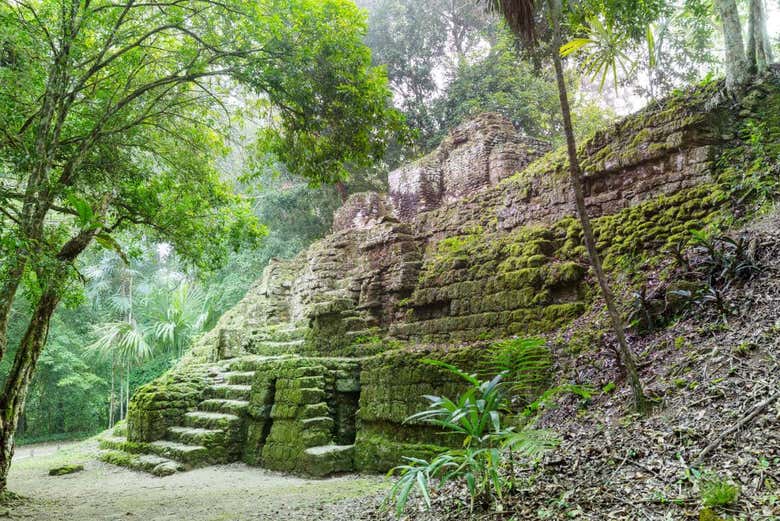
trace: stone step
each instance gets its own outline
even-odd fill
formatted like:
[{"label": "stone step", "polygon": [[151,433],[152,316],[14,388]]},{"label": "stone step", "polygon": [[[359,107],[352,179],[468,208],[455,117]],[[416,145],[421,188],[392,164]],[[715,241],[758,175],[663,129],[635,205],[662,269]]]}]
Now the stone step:
[{"label": "stone step", "polygon": [[298,340],[281,342],[277,341],[253,340],[248,344],[247,349],[250,352],[258,355],[273,356],[298,353],[303,347],[306,342],[302,339]]},{"label": "stone step", "polygon": [[354,470],[354,445],[325,445],[308,448],[304,450],[303,457],[302,468],[306,474],[318,477],[321,477],[337,473],[350,472]]},{"label": "stone step", "polygon": [[152,454],[131,454],[123,451],[111,450],[102,450],[98,455],[98,459],[104,462],[128,468],[133,470],[146,472],[159,477],[167,476],[186,469],[181,463],[167,458]]},{"label": "stone step", "polygon": [[159,440],[148,444],[151,451],[158,456],[160,456],[193,466],[199,466],[205,463],[209,457],[208,449],[201,445],[190,445],[167,440]]},{"label": "stone step", "polygon": [[330,417],[326,416],[319,416],[317,417],[303,419],[301,423],[306,431],[309,432],[316,430],[321,431],[332,432],[334,424],[334,420]]},{"label": "stone step", "polygon": [[286,342],[299,340],[304,338],[308,328],[298,328],[292,327],[284,328],[266,327],[251,331],[251,338],[257,341]]},{"label": "stone step", "polygon": [[378,341],[382,341],[383,332],[381,328],[370,328],[358,330],[345,332],[345,336],[354,342],[362,343]]},{"label": "stone step", "polygon": [[230,372],[223,373],[224,379],[225,382],[232,385],[251,385],[254,379],[255,371],[234,371]]},{"label": "stone step", "polygon": [[251,389],[251,385],[240,385],[220,384],[207,387],[207,393],[213,398],[236,400],[249,400]]},{"label": "stone step", "polygon": [[98,440],[98,446],[102,449],[127,452],[132,453],[142,453],[148,450],[145,443],[134,443],[128,442],[127,438],[123,436],[112,435],[110,436],[101,436]]},{"label": "stone step", "polygon": [[226,360],[225,367],[228,372],[244,372],[264,370],[273,365],[275,361],[291,358],[291,355],[266,356],[264,355],[249,355],[227,361]]},{"label": "stone step", "polygon": [[215,399],[209,399],[202,402],[197,406],[199,410],[207,412],[216,412],[226,414],[231,414],[239,416],[246,414],[249,405],[249,401],[245,400]]},{"label": "stone step", "polygon": [[220,377],[223,373],[223,369],[221,366],[217,365],[213,365],[211,366],[210,366],[205,370],[207,379],[208,378],[216,378]]},{"label": "stone step", "polygon": [[185,427],[216,430],[217,429],[227,431],[240,429],[242,418],[236,415],[212,412],[198,411],[186,413],[184,419]]},{"label": "stone step", "polygon": [[187,427],[170,427],[167,431],[167,440],[187,445],[210,447],[219,444],[223,444],[226,436],[225,430],[219,429],[210,429]]}]

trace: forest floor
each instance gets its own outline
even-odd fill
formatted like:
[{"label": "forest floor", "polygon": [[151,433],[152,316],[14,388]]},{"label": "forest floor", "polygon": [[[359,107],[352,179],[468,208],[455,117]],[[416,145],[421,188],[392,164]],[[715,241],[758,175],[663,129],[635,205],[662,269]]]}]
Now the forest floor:
[{"label": "forest floor", "polygon": [[[234,464],[208,467],[159,478],[96,461],[97,446],[94,441],[48,444],[20,448],[10,474],[9,489],[24,497],[0,508],[0,519],[47,521],[90,521],[94,520],[153,521],[338,521],[351,518],[350,511],[368,497],[373,504],[387,486],[384,478],[376,476],[342,476],[324,480],[309,480],[288,476],[241,464]],[[84,464],[84,471],[68,475],[52,477],[48,475],[49,469],[68,464]]]}]

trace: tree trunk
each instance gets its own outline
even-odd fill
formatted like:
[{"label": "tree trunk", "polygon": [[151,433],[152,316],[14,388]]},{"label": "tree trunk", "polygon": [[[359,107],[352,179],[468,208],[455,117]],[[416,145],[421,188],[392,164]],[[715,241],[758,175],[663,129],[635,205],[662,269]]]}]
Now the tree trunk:
[{"label": "tree trunk", "polygon": [[122,367],[120,365],[119,374],[119,410],[118,421],[122,421],[125,417],[124,406],[125,401],[124,400],[124,372]]},{"label": "tree trunk", "polygon": [[0,361],[4,357],[7,347],[7,338],[8,322],[15,297],[23,275],[26,263],[26,257],[17,253],[12,253],[8,256],[12,259],[13,265],[9,266],[6,273],[3,276],[5,282],[0,290]]},{"label": "tree trunk", "polygon": [[750,0],[749,27],[747,56],[749,67],[752,72],[763,72],[773,60],[771,45],[768,34],[766,24],[766,8],[764,0]]},{"label": "tree trunk", "polygon": [[130,383],[130,364],[128,360],[126,368],[126,379],[125,402],[125,417],[127,416],[129,409],[129,405]]},{"label": "tree trunk", "polygon": [[113,361],[113,351],[112,353],[111,376],[111,384],[109,400],[109,428],[113,428],[114,424],[115,404],[115,365]]},{"label": "tree trunk", "polygon": [[58,265],[48,273],[38,273],[38,278],[43,284],[43,292],[36,305],[16,353],[13,365],[6,379],[0,401],[0,494],[7,490],[7,478],[15,447],[15,435],[20,417],[23,413],[29,385],[41,353],[46,343],[51,318],[59,302],[63,288],[67,282],[72,263],[86,248],[99,231],[98,229],[84,229],[64,244],[54,260]]},{"label": "tree trunk", "polygon": [[342,204],[345,203],[348,197],[348,190],[344,182],[342,181],[337,181],[335,185],[337,192],[338,193],[341,200]]},{"label": "tree trunk", "polygon": [[15,448],[14,442],[15,432],[21,415],[23,411],[30,380],[47,338],[50,319],[59,301],[59,292],[57,287],[44,291],[35,309],[15,357],[12,368],[7,378],[0,401],[0,493],[6,490],[8,473]]},{"label": "tree trunk", "polygon": [[734,91],[746,82],[749,76],[749,66],[745,52],[742,30],[736,0],[714,0],[714,4],[721,18],[725,45],[726,79],[727,90]]},{"label": "tree trunk", "polygon": [[621,361],[626,370],[633,396],[633,400],[636,410],[642,412],[646,411],[647,403],[633,356],[626,341],[623,322],[615,304],[614,299],[601,263],[585,202],[581,169],[577,155],[567,91],[559,50],[561,46],[560,19],[560,0],[549,0],[553,29],[553,44],[551,53],[554,64],[569,158],[571,182],[575,197],[576,208],[583,230],[584,240],[589,257],[600,287],[618,342]]},{"label": "tree trunk", "polygon": [[[36,116],[33,156],[34,160],[25,188],[22,208],[18,228],[19,237],[23,242],[22,247],[9,256],[12,260],[2,278],[6,280],[0,290],[0,361],[4,357],[7,347],[7,329],[11,308],[27,264],[30,246],[36,247],[43,236],[44,223],[54,196],[51,190],[49,176],[53,164],[56,160],[52,151],[52,144],[59,141],[67,114],[67,105],[64,101],[70,88],[71,42],[75,36],[77,19],[80,3],[74,0],[69,7],[62,5],[63,20],[61,26],[60,47],[54,51],[53,60],[47,72],[46,87],[41,99],[41,109]],[[79,157],[68,166],[75,168],[84,157]]]}]

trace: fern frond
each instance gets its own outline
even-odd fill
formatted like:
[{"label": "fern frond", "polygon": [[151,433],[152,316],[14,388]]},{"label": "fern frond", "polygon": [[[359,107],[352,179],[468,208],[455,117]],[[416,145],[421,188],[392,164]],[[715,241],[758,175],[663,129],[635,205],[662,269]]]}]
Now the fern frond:
[{"label": "fern frond", "polygon": [[527,403],[532,402],[549,387],[552,375],[552,356],[543,339],[537,338],[522,338],[508,340],[496,343],[488,349],[482,364],[485,372],[492,374],[503,374],[506,382],[515,394],[521,397]]}]

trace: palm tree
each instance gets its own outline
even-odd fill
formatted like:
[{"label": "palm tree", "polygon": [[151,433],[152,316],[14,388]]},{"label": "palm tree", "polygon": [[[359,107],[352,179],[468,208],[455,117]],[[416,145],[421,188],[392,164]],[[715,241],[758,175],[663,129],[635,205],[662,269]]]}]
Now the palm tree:
[{"label": "palm tree", "polygon": [[98,339],[88,347],[102,358],[111,361],[112,368],[111,383],[111,392],[109,416],[109,428],[114,426],[114,419],[115,374],[119,372],[119,421],[125,417],[129,406],[130,382],[130,371],[133,366],[142,362],[152,354],[152,346],[147,342],[145,333],[131,315],[127,320],[102,323],[94,329]]},{"label": "palm tree", "polygon": [[129,400],[129,378],[131,359],[148,357],[149,348],[143,339],[143,335],[133,316],[133,304],[134,282],[140,273],[128,264],[125,258],[112,252],[105,252],[97,263],[87,267],[84,272],[90,282],[86,290],[94,308],[108,308],[113,315],[122,317],[121,320],[102,323],[95,328],[98,339],[88,348],[97,352],[103,359],[110,360],[111,370],[111,383],[109,401],[109,427],[113,426],[115,419],[114,415],[117,404],[116,391],[117,370],[119,370],[119,420],[125,417]]},{"label": "palm tree", "polygon": [[166,285],[154,288],[145,298],[146,311],[145,316],[149,329],[151,337],[169,350],[178,358],[182,356],[184,349],[189,345],[191,338],[204,330],[210,316],[209,304],[206,296],[200,287],[185,279],[172,288]]},{"label": "palm tree", "polygon": [[566,57],[578,51],[588,48],[588,52],[582,64],[584,72],[593,80],[599,79],[599,91],[603,91],[607,79],[611,74],[614,89],[617,95],[619,84],[618,66],[622,70],[623,76],[629,76],[634,65],[634,61],[626,52],[631,36],[624,31],[615,30],[611,21],[603,21],[597,17],[590,17],[583,28],[587,33],[587,37],[575,38],[563,45],[560,49],[560,57]]},{"label": "palm tree", "polygon": [[[615,303],[615,299],[604,272],[600,256],[597,250],[591,222],[586,209],[581,168],[577,154],[567,89],[564,77],[560,53],[562,42],[560,22],[562,13],[561,0],[546,0],[547,12],[552,31],[552,47],[550,52],[554,67],[558,89],[567,147],[571,183],[574,192],[576,208],[583,231],[586,248],[611,320],[612,326],[618,341],[620,360],[627,373],[632,390],[634,407],[641,412],[647,411],[647,403],[634,359],[626,340],[623,321]],[[536,42],[536,2],[532,0],[484,0],[487,4],[488,9],[496,12],[503,16],[515,36],[528,45],[533,46]]]}]

